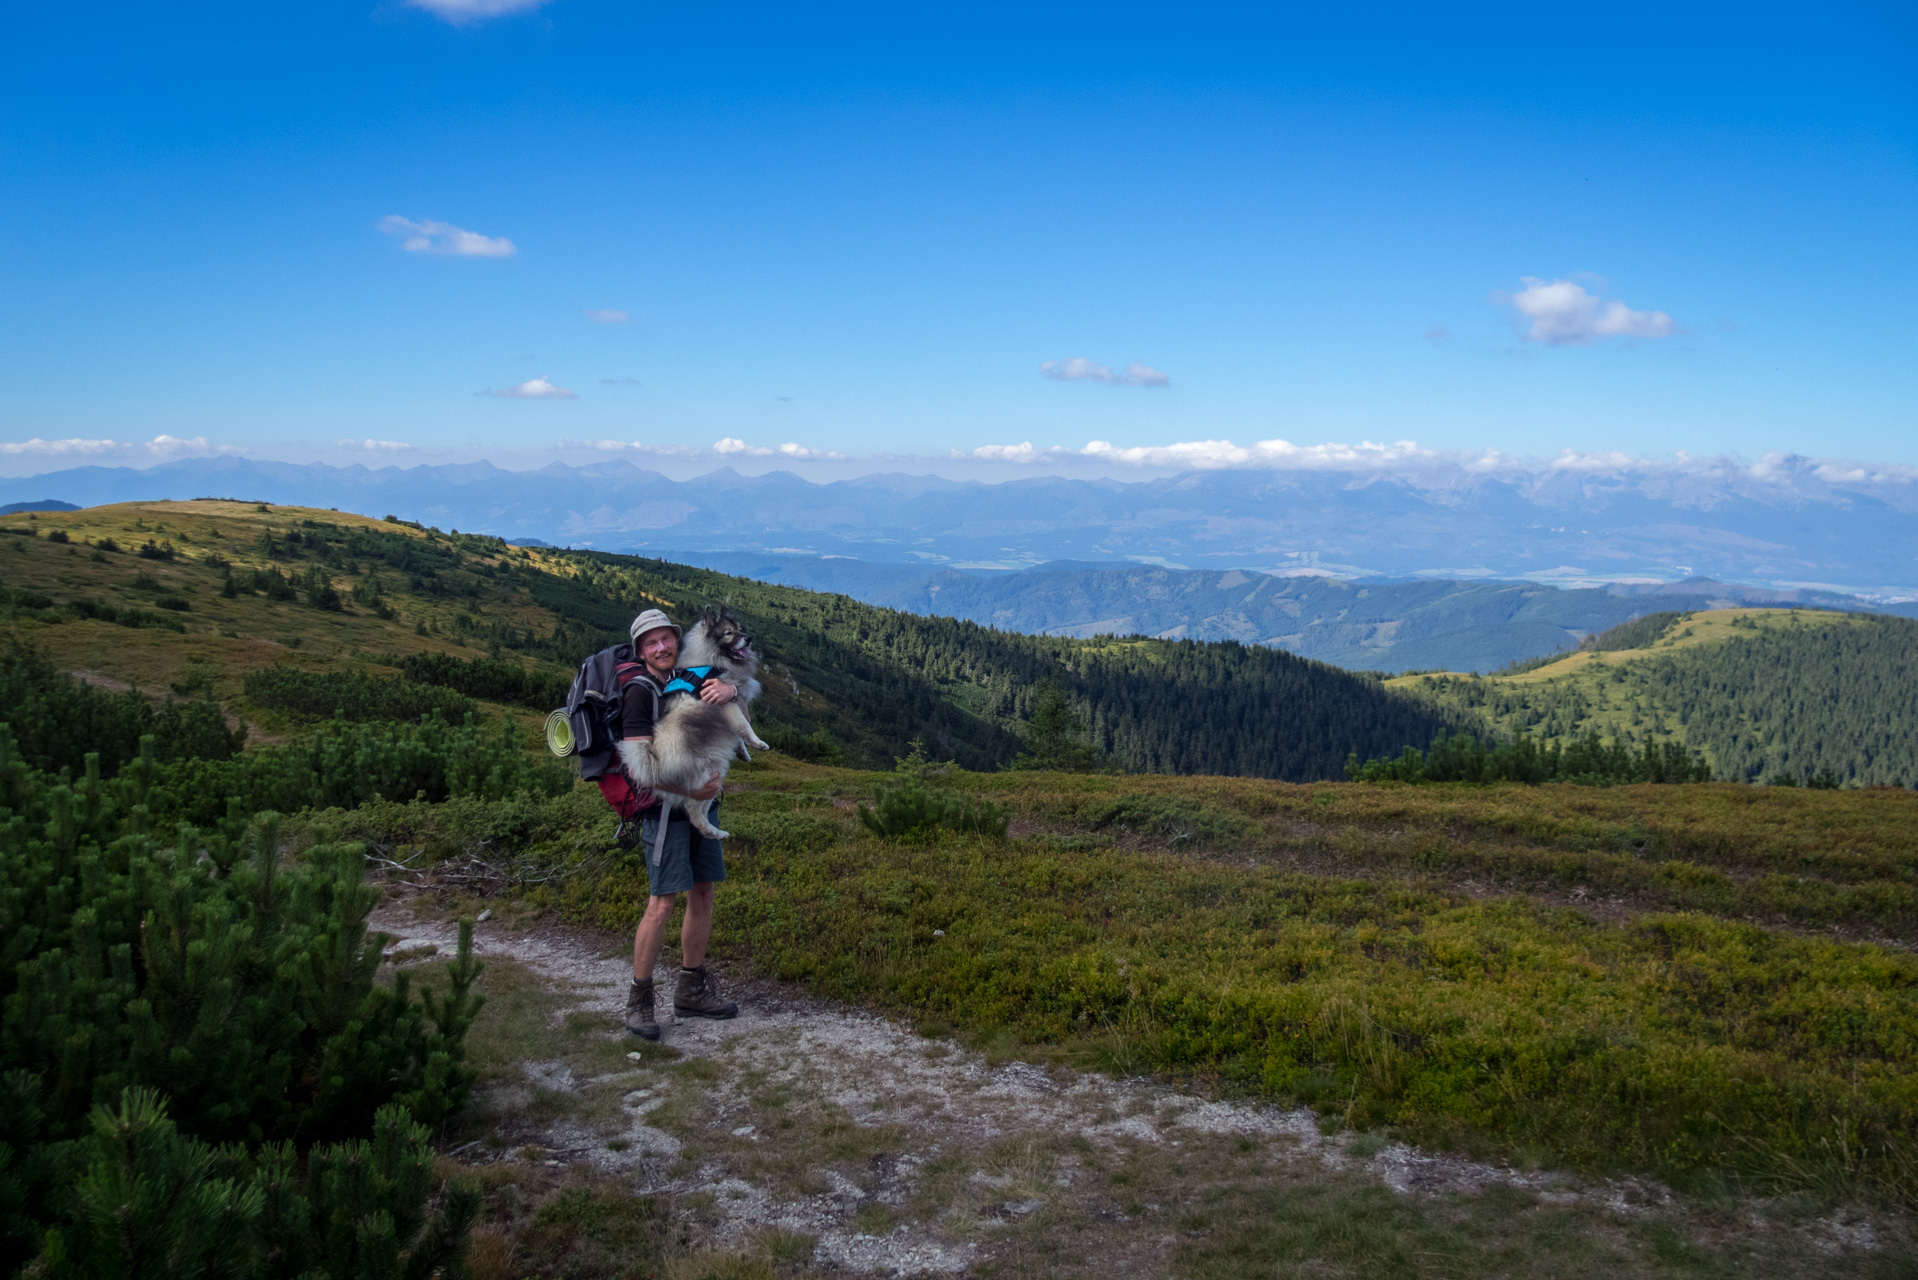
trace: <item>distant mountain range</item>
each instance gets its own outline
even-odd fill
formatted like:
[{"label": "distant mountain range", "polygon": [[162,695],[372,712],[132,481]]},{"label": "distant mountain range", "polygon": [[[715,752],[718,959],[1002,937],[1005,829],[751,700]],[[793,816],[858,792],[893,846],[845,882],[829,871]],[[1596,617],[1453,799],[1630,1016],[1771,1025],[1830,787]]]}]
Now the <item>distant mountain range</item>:
[{"label": "distant mountain range", "polygon": [[1663,583],[1694,577],[1777,586],[1809,585],[1918,595],[1918,480],[1900,470],[1847,469],[1799,458],[1769,459],[1758,466],[1586,464],[1522,472],[1452,465],[1419,471],[1219,470],[1128,483],[1046,475],[998,483],[880,474],[821,485],[784,471],[749,477],[728,469],[682,481],[620,461],[512,472],[485,463],[377,469],[266,462],[229,456],[176,461],[146,470],[87,467],[0,482],[0,501],[55,499],[84,504],[169,497],[223,496],[399,516],[449,528],[617,551],[796,552],[938,567],[1026,567],[1059,560],[1147,562],[1177,567],[1478,579],[1524,579],[1580,585],[1637,579]]},{"label": "distant mountain range", "polygon": [[1158,566],[1060,563],[1018,572],[944,570],[928,574],[907,566],[821,558],[689,553],[671,557],[725,573],[852,596],[864,602],[922,614],[946,615],[1010,631],[1081,637],[1109,634],[1244,642],[1272,646],[1354,670],[1444,670],[1480,673],[1573,647],[1583,637],[1657,611],[1718,609],[1739,605],[1790,605],[1851,612],[1878,611],[1918,616],[1918,605],[1879,605],[1842,593],[1738,586],[1705,579],[1572,590],[1534,583],[1342,581],[1325,577],[1281,577],[1242,570],[1170,570]]}]

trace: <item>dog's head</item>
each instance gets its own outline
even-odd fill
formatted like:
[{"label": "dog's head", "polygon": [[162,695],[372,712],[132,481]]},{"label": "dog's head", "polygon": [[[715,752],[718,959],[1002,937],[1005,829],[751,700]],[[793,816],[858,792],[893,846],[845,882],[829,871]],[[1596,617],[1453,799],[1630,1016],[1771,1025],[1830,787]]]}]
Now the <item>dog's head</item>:
[{"label": "dog's head", "polygon": [[741,623],[723,606],[708,606],[701,615],[700,624],[713,647],[729,662],[743,666],[756,665],[757,657],[751,647],[751,638]]}]

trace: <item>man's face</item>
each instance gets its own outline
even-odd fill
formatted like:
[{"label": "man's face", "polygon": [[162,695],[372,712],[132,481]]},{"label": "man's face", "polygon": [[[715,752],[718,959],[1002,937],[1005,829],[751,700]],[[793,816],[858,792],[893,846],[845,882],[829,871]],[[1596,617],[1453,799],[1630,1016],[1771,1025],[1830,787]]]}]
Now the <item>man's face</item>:
[{"label": "man's face", "polygon": [[642,634],[638,642],[639,651],[643,662],[651,669],[661,672],[671,671],[678,656],[679,642],[677,634],[671,628],[659,627]]}]

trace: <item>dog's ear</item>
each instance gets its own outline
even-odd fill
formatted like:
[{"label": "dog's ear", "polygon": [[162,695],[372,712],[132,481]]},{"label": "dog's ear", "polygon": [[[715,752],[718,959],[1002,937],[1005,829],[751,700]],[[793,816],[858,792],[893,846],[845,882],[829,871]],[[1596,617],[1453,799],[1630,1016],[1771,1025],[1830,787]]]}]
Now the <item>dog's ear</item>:
[{"label": "dog's ear", "polygon": [[719,606],[709,604],[702,610],[701,621],[706,627],[709,633],[713,632],[717,627],[723,612]]}]

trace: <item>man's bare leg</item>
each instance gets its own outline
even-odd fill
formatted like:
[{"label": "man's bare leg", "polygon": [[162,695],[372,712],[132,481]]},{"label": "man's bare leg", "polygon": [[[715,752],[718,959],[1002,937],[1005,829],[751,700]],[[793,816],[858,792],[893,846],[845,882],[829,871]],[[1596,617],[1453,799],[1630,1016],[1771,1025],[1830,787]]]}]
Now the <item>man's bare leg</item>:
[{"label": "man's bare leg", "polygon": [[682,926],[682,964],[673,1006],[678,1014],[720,1019],[734,1017],[738,1011],[737,1003],[722,998],[718,993],[713,978],[705,969],[706,952],[711,930],[715,886],[709,882],[696,882],[688,892],[687,910]]},{"label": "man's bare leg", "polygon": [[711,932],[714,897],[714,884],[709,882],[694,883],[687,895],[687,901],[681,936],[682,968],[697,969],[704,965]]},{"label": "man's bare leg", "polygon": [[[679,895],[651,896],[635,934],[633,961],[633,977],[636,982],[652,980],[662,944],[665,930]],[[706,924],[700,940],[702,957],[706,938],[710,932],[710,886],[705,886],[708,890]]]}]

